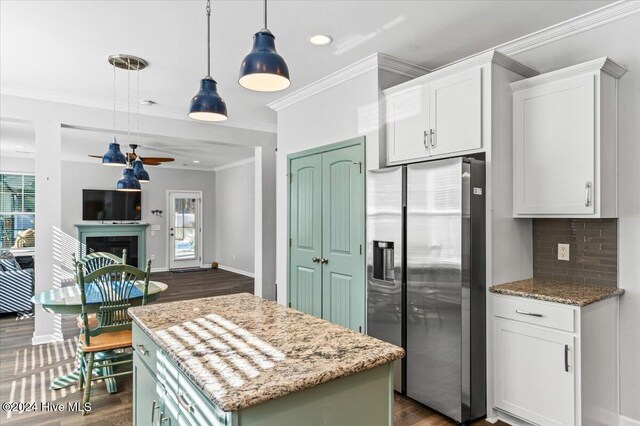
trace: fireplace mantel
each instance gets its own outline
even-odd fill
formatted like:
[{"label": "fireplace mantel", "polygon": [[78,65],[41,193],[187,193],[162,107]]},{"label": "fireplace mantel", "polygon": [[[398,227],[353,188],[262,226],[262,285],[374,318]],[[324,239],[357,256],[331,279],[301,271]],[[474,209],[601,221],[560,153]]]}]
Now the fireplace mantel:
[{"label": "fireplace mantel", "polygon": [[135,224],[131,223],[127,224],[111,224],[89,223],[74,224],[78,231],[78,236],[79,246],[78,253],[86,254],[87,238],[96,237],[107,237],[130,236],[138,237],[138,251],[137,249],[138,267],[144,269],[146,261],[146,229],[150,224],[144,223]]}]

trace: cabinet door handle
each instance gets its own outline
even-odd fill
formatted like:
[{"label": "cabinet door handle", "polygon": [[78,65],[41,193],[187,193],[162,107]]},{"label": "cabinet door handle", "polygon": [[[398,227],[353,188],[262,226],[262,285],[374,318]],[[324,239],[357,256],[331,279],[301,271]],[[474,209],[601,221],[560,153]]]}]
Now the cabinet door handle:
[{"label": "cabinet door handle", "polygon": [[529,312],[528,311],[516,310],[516,313],[520,314],[525,315],[536,317],[543,317],[543,315],[542,314]]},{"label": "cabinet door handle", "polygon": [[188,412],[192,413],[193,411],[194,404],[193,403],[189,403],[186,399],[184,393],[180,392],[179,392],[177,396],[178,396],[178,401],[183,408]]},{"label": "cabinet door handle", "polygon": [[585,184],[585,206],[587,207],[591,206],[591,182],[588,182],[588,180]]},{"label": "cabinet door handle", "polygon": [[564,352],[564,358],[565,368],[565,372],[569,372],[568,356],[569,350],[569,346],[567,345],[565,345]]},{"label": "cabinet door handle", "polygon": [[155,414],[155,410],[160,408],[159,405],[156,400],[153,400],[152,403],[151,421],[151,425],[153,425],[154,421]]},{"label": "cabinet door handle", "polygon": [[423,133],[423,139],[424,149],[427,150],[428,150],[428,144],[427,142],[428,132],[426,129]]},{"label": "cabinet door handle", "polygon": [[138,344],[137,347],[141,354],[144,356],[148,355],[149,351],[145,349],[144,345],[140,344]]},{"label": "cabinet door handle", "polygon": [[435,134],[433,129],[430,129],[429,132],[430,144],[432,148],[436,148],[437,144],[435,141]]}]

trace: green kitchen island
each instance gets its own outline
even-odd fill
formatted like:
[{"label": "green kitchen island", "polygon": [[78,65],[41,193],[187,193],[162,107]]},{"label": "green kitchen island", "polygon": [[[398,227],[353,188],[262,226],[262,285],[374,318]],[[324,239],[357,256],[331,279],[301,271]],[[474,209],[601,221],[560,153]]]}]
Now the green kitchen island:
[{"label": "green kitchen island", "polygon": [[234,425],[279,425],[391,425],[393,418],[393,361],[404,357],[404,349],[246,293],[129,308],[133,321],[134,371],[134,425]]}]

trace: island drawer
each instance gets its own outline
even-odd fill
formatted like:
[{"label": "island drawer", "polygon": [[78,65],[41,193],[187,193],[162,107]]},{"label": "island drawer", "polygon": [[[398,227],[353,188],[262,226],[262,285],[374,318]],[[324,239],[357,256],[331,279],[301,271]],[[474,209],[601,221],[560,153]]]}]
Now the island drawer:
[{"label": "island drawer", "polygon": [[574,309],[568,306],[564,306],[550,302],[538,301],[516,296],[508,296],[494,295],[494,316],[500,317],[527,323],[571,332],[575,331]]},{"label": "island drawer", "polygon": [[139,356],[142,361],[155,373],[157,370],[157,354],[159,350],[157,346],[145,332],[133,322],[132,327],[132,334],[133,348]]},{"label": "island drawer", "polygon": [[222,410],[205,397],[199,389],[185,376],[181,374],[179,380],[177,398],[181,411],[181,415],[188,419],[190,425],[214,426],[231,425],[231,413]]}]

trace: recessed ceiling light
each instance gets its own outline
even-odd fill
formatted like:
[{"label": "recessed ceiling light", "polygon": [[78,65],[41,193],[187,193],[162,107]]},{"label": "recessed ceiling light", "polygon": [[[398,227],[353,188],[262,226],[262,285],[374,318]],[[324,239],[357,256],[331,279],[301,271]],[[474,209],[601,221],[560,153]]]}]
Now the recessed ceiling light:
[{"label": "recessed ceiling light", "polygon": [[309,42],[312,44],[320,46],[324,46],[330,44],[333,40],[332,36],[321,34],[316,34],[318,35],[314,35],[309,38]]},{"label": "recessed ceiling light", "polygon": [[156,102],[151,100],[147,100],[149,99],[145,100],[140,100],[140,104],[144,106],[152,106],[156,104]]},{"label": "recessed ceiling light", "polygon": [[198,164],[201,162],[198,160],[193,160],[193,163]]}]

